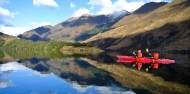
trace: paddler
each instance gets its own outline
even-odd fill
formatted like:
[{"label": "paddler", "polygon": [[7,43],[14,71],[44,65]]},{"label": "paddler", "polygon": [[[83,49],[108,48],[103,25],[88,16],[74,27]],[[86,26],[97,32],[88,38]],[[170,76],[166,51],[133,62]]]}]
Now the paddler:
[{"label": "paddler", "polygon": [[142,54],[141,50],[138,50],[136,54],[134,50],[133,54],[134,54],[136,58],[136,62],[137,63],[133,64],[133,66],[134,68],[137,64],[138,69],[140,70],[142,66],[142,62],[139,61],[139,58],[142,58]]},{"label": "paddler", "polygon": [[137,58],[142,58],[142,54],[141,50],[138,50],[137,54]]},{"label": "paddler", "polygon": [[152,57],[154,60],[159,58],[159,54],[158,53],[154,53],[153,52]]},{"label": "paddler", "polygon": [[136,57],[137,58],[142,58],[142,54],[141,50],[137,50],[139,51],[137,53],[133,52],[133,53]]}]

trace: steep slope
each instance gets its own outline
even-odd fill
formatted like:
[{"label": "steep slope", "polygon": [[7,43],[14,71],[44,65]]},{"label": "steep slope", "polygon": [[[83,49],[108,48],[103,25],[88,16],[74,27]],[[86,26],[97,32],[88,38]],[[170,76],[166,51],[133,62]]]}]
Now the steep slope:
[{"label": "steep slope", "polygon": [[23,34],[18,35],[19,38],[27,39],[28,40],[39,41],[43,41],[50,40],[45,37],[50,34],[50,31],[52,27],[51,25],[46,25],[48,26],[42,26],[32,30],[28,31]]},{"label": "steep slope", "polygon": [[108,15],[114,20],[112,20],[108,22],[99,24],[92,29],[87,31],[83,33],[77,37],[76,36],[75,41],[83,41],[90,38],[91,37],[97,35],[97,34],[105,32],[113,28],[111,27],[121,19],[126,16],[132,14],[129,12],[124,10],[122,11],[117,15]]},{"label": "steep slope", "polygon": [[[112,28],[115,28],[104,33],[99,34],[83,42],[88,42],[93,43],[93,44],[103,48],[104,49],[121,50],[138,49],[145,49],[146,47],[154,49],[154,48],[158,48],[168,50],[173,50],[171,49],[179,50],[184,49],[182,50],[187,50],[190,48],[190,44],[188,44],[190,33],[190,26],[189,28],[190,20],[190,1],[188,0],[176,0],[171,3],[163,6],[153,11],[147,13],[141,14],[136,14],[134,13],[121,19],[118,23],[114,24]],[[138,9],[141,10],[145,10],[143,9]]]},{"label": "steep slope", "polygon": [[13,36],[5,34],[0,32],[0,47],[9,42],[13,40],[18,39],[18,37]]},{"label": "steep slope", "polygon": [[99,24],[105,23],[111,21],[109,20],[113,20],[108,16],[104,15],[84,15],[78,18],[71,18],[65,21],[54,26],[45,26],[34,29],[24,33],[24,34],[18,36],[18,37],[33,40],[35,41],[40,40],[48,40],[48,39],[52,40],[56,40],[69,41],[71,42],[75,40],[75,38],[79,36],[83,33],[87,31],[92,29]]},{"label": "steep slope", "polygon": [[152,11],[168,3],[164,2],[150,2],[145,4],[135,11],[133,12],[136,14],[144,14]]},{"label": "steep slope", "polygon": [[[60,30],[61,32],[58,31],[57,33],[56,31],[58,30],[54,30],[56,33],[53,33],[49,36],[47,36],[51,39],[59,40],[70,41],[68,40],[74,41],[76,37],[81,35],[83,33],[87,31],[92,29],[99,24],[104,23],[105,23],[111,20],[108,16],[102,15],[95,16],[91,15],[90,16],[88,15],[84,15],[75,20],[69,21],[67,21],[60,24],[64,27]],[[54,27],[58,27],[61,25],[59,24],[56,26]]]}]

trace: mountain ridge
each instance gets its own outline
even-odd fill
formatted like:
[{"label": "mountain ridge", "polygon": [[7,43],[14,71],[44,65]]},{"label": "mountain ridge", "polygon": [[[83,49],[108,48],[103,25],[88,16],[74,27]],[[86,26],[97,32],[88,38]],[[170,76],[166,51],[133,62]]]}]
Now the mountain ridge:
[{"label": "mountain ridge", "polygon": [[[128,15],[130,15],[132,14],[128,12],[124,10],[123,10],[119,13],[122,15],[117,15],[117,16],[109,14],[110,15],[95,15],[85,14],[79,17],[72,17],[62,22],[57,24],[54,26],[42,26],[35,29],[33,29],[24,33],[20,35],[17,36],[20,38],[26,39],[28,40],[39,41],[58,40],[72,42],[78,42],[83,41],[87,39],[100,33],[106,32],[111,29],[115,28],[113,25],[119,21],[119,20]],[[146,4],[137,10],[136,9],[137,13],[143,10],[138,10],[144,8],[146,9],[148,5],[150,7],[154,9],[149,9],[149,11],[151,11],[167,3],[161,2],[163,3],[155,3],[151,2]],[[119,12],[115,13],[118,14]],[[131,13],[133,14],[135,13]]]},{"label": "mountain ridge", "polygon": [[[83,41],[86,43],[91,43],[103,49],[117,50],[136,49],[142,49],[149,48],[154,49],[156,48],[169,50],[176,49],[180,50],[182,49],[189,50],[190,46],[186,44],[187,40],[189,40],[189,31],[188,33],[189,27],[188,27],[190,16],[188,15],[190,10],[190,2],[187,0],[177,1],[177,0],[165,5],[153,11],[146,14],[142,14],[138,15],[139,14],[134,14],[127,16],[126,16],[117,23],[113,25],[113,29],[104,33],[99,34],[90,38],[90,39]],[[170,41],[170,45],[168,45],[167,41]],[[183,31],[184,34],[180,35]],[[183,43],[182,40],[186,40]],[[182,37],[186,36],[185,39]],[[178,38],[177,40],[175,39]]]},{"label": "mountain ridge", "polygon": [[[151,2],[146,4],[142,6],[134,12],[129,14],[124,15],[117,19],[111,19],[111,16],[103,15],[83,15],[80,17],[72,17],[63,22],[59,23],[54,26],[44,27],[40,27],[27,32],[22,35],[25,39],[30,38],[35,38],[30,40],[36,39],[35,41],[46,39],[49,40],[58,40],[72,42],[78,42],[82,41],[84,43],[91,43],[103,49],[117,50],[126,49],[142,49],[149,48],[153,49],[156,48],[169,50],[170,49],[183,49],[187,50],[190,48],[189,45],[183,46],[182,40],[187,42],[189,34],[188,31],[189,29],[187,25],[189,22],[190,17],[188,16],[190,10],[189,6],[190,4],[188,0],[175,0],[171,3],[164,2],[156,3]],[[166,45],[170,42],[172,46]]]},{"label": "mountain ridge", "polygon": [[[42,40],[58,40],[67,41],[71,42],[74,41],[75,37],[80,35],[82,33],[86,31],[90,30],[99,24],[105,23],[111,20],[112,19],[105,15],[96,15],[98,16],[90,15],[82,15],[82,16],[77,18],[75,17],[70,18],[63,22],[59,23],[54,26],[49,26],[47,29],[46,26],[39,27],[35,29],[28,31],[23,34],[19,35],[18,37],[35,41]],[[40,34],[38,33],[41,32]]]},{"label": "mountain ridge", "polygon": [[148,3],[147,3],[140,7],[140,8],[133,12],[135,14],[144,14],[152,11],[160,7],[166,5],[164,4],[169,4],[166,2],[150,2]]}]

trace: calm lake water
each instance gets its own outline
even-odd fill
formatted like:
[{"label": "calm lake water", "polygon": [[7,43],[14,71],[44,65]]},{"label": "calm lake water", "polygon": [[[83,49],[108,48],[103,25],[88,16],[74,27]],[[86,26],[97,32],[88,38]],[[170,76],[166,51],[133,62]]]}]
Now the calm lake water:
[{"label": "calm lake water", "polygon": [[190,82],[189,80],[190,76],[190,64],[188,55],[173,55],[169,54],[166,56],[160,56],[167,58],[176,59],[176,63],[167,65],[159,65],[158,69],[149,68],[148,72],[145,71],[145,68],[149,65],[143,65],[142,69],[138,70],[134,63],[128,64],[121,63],[117,63],[116,56],[118,53],[102,53],[97,55],[84,57],[85,56],[72,57],[72,56],[61,58],[36,58],[38,57],[20,59],[13,57],[9,55],[4,55],[4,57],[1,57],[0,72],[0,94],[152,94],[159,93],[166,94],[170,93],[175,94],[190,94]]}]

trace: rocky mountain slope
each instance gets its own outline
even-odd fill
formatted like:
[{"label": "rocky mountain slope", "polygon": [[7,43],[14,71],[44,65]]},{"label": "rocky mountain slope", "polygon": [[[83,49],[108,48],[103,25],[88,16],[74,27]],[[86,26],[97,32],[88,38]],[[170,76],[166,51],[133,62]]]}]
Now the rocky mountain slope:
[{"label": "rocky mountain slope", "polygon": [[104,15],[84,15],[78,18],[73,18],[75,17],[70,18],[67,20],[54,26],[45,26],[39,27],[35,29],[28,31],[23,34],[18,36],[18,37],[26,39],[35,40],[33,41],[44,40],[59,40],[72,42],[76,40],[77,36],[78,37],[85,32],[86,32],[93,29],[94,28],[99,25],[102,24],[112,21],[112,18],[110,16]]},{"label": "rocky mountain slope", "polygon": [[[110,30],[92,37],[84,42],[86,42],[91,43],[104,49],[117,50],[141,49],[149,48],[153,49],[157,48],[165,50],[189,50],[190,48],[190,44],[188,43],[190,39],[190,26],[189,28],[190,20],[190,1],[188,0],[174,0],[173,2],[165,5],[154,10],[143,14],[137,10],[140,13],[134,13],[128,16],[126,16],[118,22],[111,27],[114,28]],[[144,9],[140,9],[138,10],[142,10]]]},{"label": "rocky mountain slope", "polygon": [[[82,41],[87,39],[100,33],[102,33],[114,28],[116,27],[111,27],[125,16],[130,15],[130,13],[126,11],[123,11],[120,16],[115,17],[114,15],[84,15],[78,18],[72,17],[65,21],[54,26],[42,26],[24,33],[24,34],[18,36],[18,37],[30,40],[36,41],[40,40],[44,41],[49,40],[59,40],[73,42],[78,41]],[[151,2],[144,5],[139,9],[134,12],[134,13],[139,14],[146,13],[156,9],[166,4],[166,3],[163,2],[159,3],[155,3]]]}]

